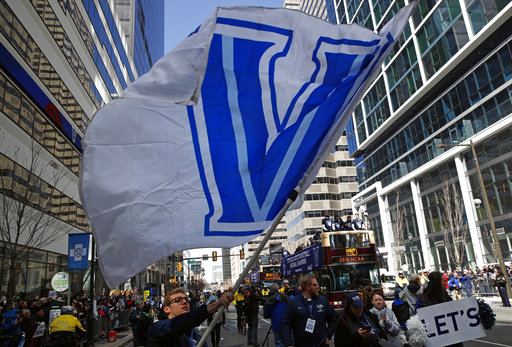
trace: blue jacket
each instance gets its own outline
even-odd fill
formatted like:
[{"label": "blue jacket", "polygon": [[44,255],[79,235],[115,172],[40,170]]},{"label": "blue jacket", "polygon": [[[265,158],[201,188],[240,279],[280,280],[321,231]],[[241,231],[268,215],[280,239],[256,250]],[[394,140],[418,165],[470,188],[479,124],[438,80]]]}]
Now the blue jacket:
[{"label": "blue jacket", "polygon": [[471,289],[472,287],[471,279],[469,274],[467,274],[460,278],[460,282],[461,282],[463,287],[467,289]]},{"label": "blue jacket", "polygon": [[[289,301],[289,303],[285,310],[281,323],[283,342],[285,346],[308,347],[313,347],[324,346],[326,338],[332,339],[336,325],[336,316],[333,308],[325,297],[318,296],[309,301],[302,295],[298,295]],[[305,331],[306,325],[308,318],[316,320],[313,333],[309,333]]]},{"label": "blue jacket", "polygon": [[200,307],[187,313],[185,313],[171,319],[162,320],[154,323],[149,330],[147,347],[192,347],[191,341],[191,330],[195,327],[199,326],[203,321],[209,317],[206,305],[201,305]]},{"label": "blue jacket", "polygon": [[459,289],[461,288],[461,285],[458,278],[452,277],[448,282],[449,288],[450,290]]},{"label": "blue jacket", "polygon": [[281,330],[281,321],[285,310],[288,303],[290,299],[286,294],[277,292],[279,293],[272,293],[268,298],[265,304],[264,313],[265,318],[271,318],[271,328],[274,330]]}]

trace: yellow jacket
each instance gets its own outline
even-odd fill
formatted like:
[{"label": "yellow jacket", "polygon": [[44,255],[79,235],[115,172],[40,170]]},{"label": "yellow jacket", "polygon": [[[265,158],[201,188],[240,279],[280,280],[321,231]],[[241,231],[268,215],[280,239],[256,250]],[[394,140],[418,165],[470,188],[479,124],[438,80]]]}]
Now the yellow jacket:
[{"label": "yellow jacket", "polygon": [[50,334],[58,332],[66,332],[75,333],[77,328],[84,332],[86,332],[79,321],[75,316],[67,314],[63,314],[58,317],[51,323],[49,332]]},{"label": "yellow jacket", "polygon": [[408,280],[405,276],[402,278],[401,279],[398,275],[396,278],[396,283],[402,288],[406,287],[405,286],[409,284]]},{"label": "yellow jacket", "polygon": [[238,301],[243,301],[245,300],[245,296],[244,294],[237,291],[234,295],[234,299],[233,304],[236,305]]},{"label": "yellow jacket", "polygon": [[284,293],[284,292],[286,288],[284,286],[280,288],[279,291],[280,293]]}]

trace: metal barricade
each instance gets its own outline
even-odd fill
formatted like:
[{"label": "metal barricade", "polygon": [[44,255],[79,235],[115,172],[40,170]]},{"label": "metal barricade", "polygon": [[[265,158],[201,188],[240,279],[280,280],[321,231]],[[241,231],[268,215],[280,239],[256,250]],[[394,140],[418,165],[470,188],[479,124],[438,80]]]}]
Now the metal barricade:
[{"label": "metal barricade", "polygon": [[497,295],[497,290],[492,280],[481,276],[476,279],[475,292],[476,296],[485,297],[489,297]]}]

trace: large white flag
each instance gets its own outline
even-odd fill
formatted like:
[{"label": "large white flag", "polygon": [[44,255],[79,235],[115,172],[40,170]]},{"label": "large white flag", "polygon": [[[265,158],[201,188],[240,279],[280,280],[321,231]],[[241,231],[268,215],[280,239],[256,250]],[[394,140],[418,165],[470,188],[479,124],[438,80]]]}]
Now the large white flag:
[{"label": "large white flag", "polygon": [[[382,62],[406,23],[415,5],[410,5],[401,11],[377,34],[356,25],[334,25],[297,11],[250,7],[220,8],[193,33],[127,89],[118,100],[112,101],[97,113],[86,131],[81,180],[82,200],[98,246],[100,268],[108,284],[113,287],[162,258],[180,250],[203,247],[232,247],[246,242],[269,227],[293,189],[299,187],[301,194],[310,185],[319,168],[341,135],[350,114],[379,70]],[[300,206],[302,200],[298,199],[292,208]]]}]

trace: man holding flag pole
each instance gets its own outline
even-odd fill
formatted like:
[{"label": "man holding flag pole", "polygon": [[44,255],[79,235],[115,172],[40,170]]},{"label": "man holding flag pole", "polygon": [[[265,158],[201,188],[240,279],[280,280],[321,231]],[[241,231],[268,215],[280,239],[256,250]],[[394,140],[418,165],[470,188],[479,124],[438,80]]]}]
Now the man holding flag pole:
[{"label": "man holding flag pole", "polygon": [[[186,249],[202,247],[232,247],[247,242],[267,229],[266,235],[234,286],[236,291],[286,211],[301,206],[303,195],[341,134],[354,109],[379,71],[380,66],[416,7],[414,3],[404,8],[377,33],[356,25],[334,25],[297,11],[251,7],[220,8],[194,32],[143,76],[126,89],[120,98],[111,102],[98,111],[86,132],[80,189],[85,210],[97,243],[99,265],[108,285],[114,287],[165,256]],[[137,262],[127,263],[119,254],[129,248]],[[222,311],[222,306],[198,346],[203,344]],[[135,243],[141,245],[136,250],[130,246]]]}]

